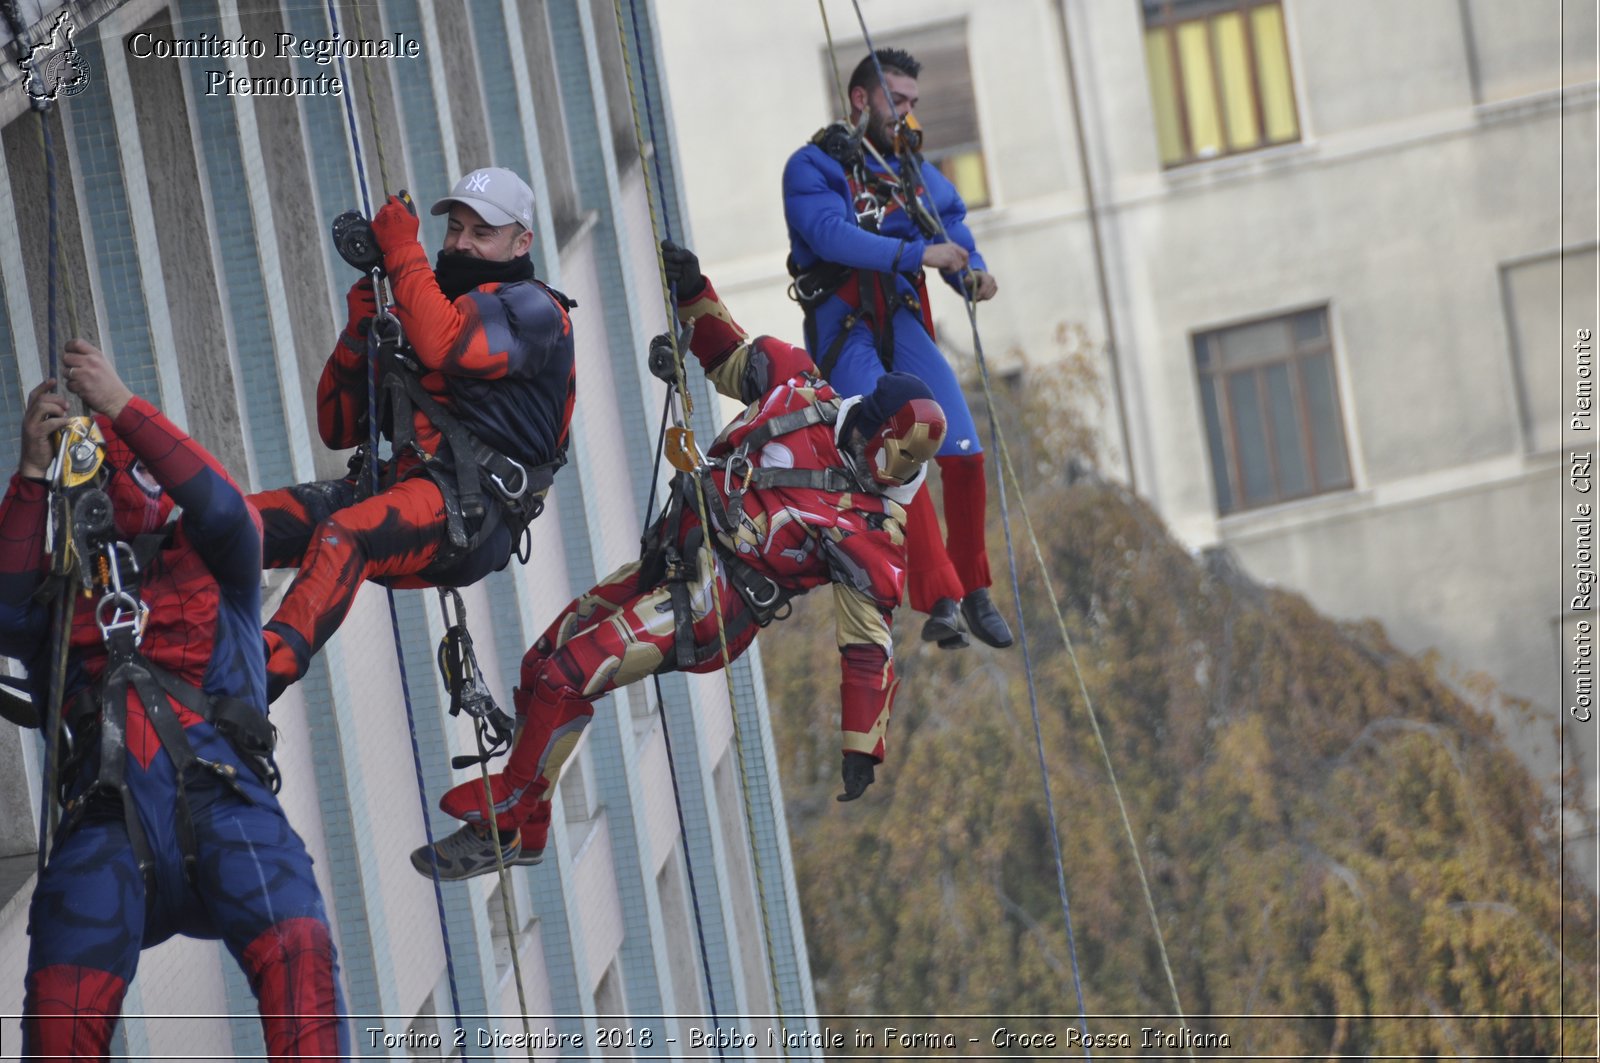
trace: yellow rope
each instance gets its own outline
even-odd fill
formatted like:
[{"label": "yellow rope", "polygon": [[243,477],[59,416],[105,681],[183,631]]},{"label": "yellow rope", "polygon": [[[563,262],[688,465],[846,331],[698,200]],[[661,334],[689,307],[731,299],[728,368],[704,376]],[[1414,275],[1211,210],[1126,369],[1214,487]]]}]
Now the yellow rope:
[{"label": "yellow rope", "polygon": [[[1042,580],[1044,593],[1052,608],[1059,632],[1069,656],[1081,697],[1114,794],[1122,826],[1133,857],[1144,902],[1155,934],[1160,958],[1179,1020],[1183,1022],[1184,1014],[1150,887],[1125,803],[1091,696],[1088,690],[1045,560],[1003,433],[997,418],[992,421],[995,438],[1006,474],[1016,493],[1024,524]],[[986,400],[992,410],[995,401],[985,372],[979,374]],[[976,316],[968,293],[969,315]],[[1188,1054],[1193,1057],[1192,1047]]]},{"label": "yellow rope", "polygon": [[[1178,1016],[1183,1019],[1183,1011],[1147,876],[1104,736],[1055,592],[1037,535],[997,417],[977,324],[975,285],[963,284],[963,295],[974,340],[974,352],[996,442],[1005,470],[1017,495],[1025,526],[1052,610],[1069,657],[1090,724],[1113,790],[1125,835],[1133,857],[1145,905],[1155,936],[1162,965]],[[950,242],[942,218],[935,211],[929,211],[945,241]],[[831,33],[829,39],[830,57],[836,68],[838,59],[832,53]],[[886,170],[888,164],[873,151]],[[1194,1054],[1191,1047],[1187,1052],[1192,1059]],[[916,195],[915,188],[907,190]],[[871,149],[870,141],[863,142]]]},{"label": "yellow rope", "polygon": [[[745,823],[757,885],[766,954],[773,994],[774,1018],[782,1020],[781,1000],[764,868],[754,827],[748,774],[738,713],[738,705],[719,587],[719,571],[703,481],[695,474],[694,479],[697,507],[703,535],[700,563],[711,564],[710,594],[716,619],[720,652],[731,713],[732,735],[746,808]],[[644,120],[634,79],[628,35],[624,28],[621,0],[613,0],[617,28],[623,51],[624,67],[634,118],[634,131],[641,172],[645,187],[653,234],[662,231],[656,198],[645,164],[643,136]],[[666,312],[667,330],[674,356],[676,384],[688,411],[692,412],[685,383],[684,358],[678,344],[677,316],[665,270],[664,257],[657,242],[656,254]],[[789,1058],[788,1046],[785,1042],[784,1058]]]},{"label": "yellow rope", "polygon": [[829,21],[824,0],[817,0],[826,37],[831,71],[835,87],[839,96],[841,110],[839,115],[847,120],[850,115],[850,103],[841,76]]},{"label": "yellow rope", "polygon": [[[378,157],[381,191],[386,195],[392,190],[388,178],[388,169],[373,87],[370,60],[362,58],[362,79],[374,144]],[[356,37],[361,40],[366,38],[361,11],[361,0],[354,0]]]}]

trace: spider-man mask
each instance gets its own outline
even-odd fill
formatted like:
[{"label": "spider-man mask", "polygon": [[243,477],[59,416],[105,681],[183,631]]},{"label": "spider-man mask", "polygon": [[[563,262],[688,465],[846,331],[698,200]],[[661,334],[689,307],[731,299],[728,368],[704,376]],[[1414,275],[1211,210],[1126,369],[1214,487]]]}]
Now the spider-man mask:
[{"label": "spider-man mask", "polygon": [[113,505],[118,536],[126,540],[161,529],[175,507],[158,482],[129,447],[113,432],[109,421],[104,418],[96,418],[106,441],[106,471],[109,475],[104,488]]}]

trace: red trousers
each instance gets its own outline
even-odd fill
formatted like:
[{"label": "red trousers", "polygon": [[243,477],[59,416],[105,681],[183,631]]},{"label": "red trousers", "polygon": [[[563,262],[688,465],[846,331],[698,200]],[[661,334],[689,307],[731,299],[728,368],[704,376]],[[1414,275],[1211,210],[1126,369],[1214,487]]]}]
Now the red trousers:
[{"label": "red trousers", "polygon": [[[521,829],[523,849],[543,849],[553,795],[560,771],[592,717],[592,702],[606,693],[655,673],[675,670],[677,630],[668,585],[640,589],[640,564],[634,561],[567,605],[525,655],[514,700],[519,721],[518,736],[502,771],[490,777],[495,825],[502,830]],[[687,585],[694,622],[690,632],[695,657],[687,671],[708,672],[723,667],[716,615],[712,604],[709,555],[700,553],[700,580]],[[743,654],[759,632],[742,597],[719,576],[716,585],[731,660]],[[449,790],[440,801],[441,810],[468,822],[482,824],[489,818],[482,779],[474,779]]]},{"label": "red trousers", "polygon": [[354,480],[323,481],[263,492],[249,497],[262,514],[265,568],[299,567],[299,571],[262,635],[266,643],[269,699],[274,699],[305,674],[311,659],[343,623],[364,580],[376,579],[398,588],[432,585],[418,576],[436,560],[447,540],[444,499],[439,487],[426,477],[415,475],[360,501]]},{"label": "red trousers", "polygon": [[940,598],[961,599],[973,591],[991,585],[985,533],[986,489],[983,452],[974,454],[937,457],[942,477],[947,538],[942,538],[937,515],[927,487],[920,489],[907,509],[907,586],[910,605],[919,612],[928,613]]}]

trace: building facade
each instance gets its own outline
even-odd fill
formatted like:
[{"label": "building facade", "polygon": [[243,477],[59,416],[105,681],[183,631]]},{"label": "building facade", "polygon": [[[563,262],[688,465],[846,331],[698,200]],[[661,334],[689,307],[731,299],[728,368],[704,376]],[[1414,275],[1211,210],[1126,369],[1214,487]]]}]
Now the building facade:
[{"label": "building facade", "polygon": [[[950,175],[973,208],[967,218],[1001,290],[977,315],[991,368],[1004,374],[1054,358],[1062,326],[1082,326],[1100,357],[1107,471],[1130,482],[1193,550],[1226,546],[1256,579],[1299,591],[1334,618],[1378,618],[1406,651],[1437,651],[1462,683],[1483,672],[1532,712],[1497,703],[1508,737],[1554,791],[1563,743],[1584,756],[1592,811],[1596,725],[1570,715],[1575,625],[1594,621],[1563,561],[1568,455],[1593,452],[1594,427],[1568,419],[1593,360],[1572,349],[1596,319],[1596,6],[1586,0],[1406,0],[1007,0],[878,0],[860,5],[874,45],[908,47],[923,63],[918,107],[930,161]],[[705,267],[753,329],[798,337],[801,315],[789,298],[779,180],[788,154],[841,111],[826,35],[831,28],[843,79],[866,51],[852,4],[828,3],[829,28],[812,5],[724,5],[712,0],[681,0],[661,25],[689,205]],[[970,369],[974,342],[959,300],[934,283],[935,318],[948,354]],[[1593,816],[1568,836],[1592,867]]]},{"label": "building facade", "polygon": [[[110,352],[123,376],[219,457],[248,491],[343,474],[348,455],[325,452],[314,434],[314,393],[321,366],[343,322],[343,291],[355,278],[327,238],[331,218],[361,204],[360,172],[374,193],[408,187],[424,206],[471,168],[498,164],[525,174],[537,195],[534,259],[539,275],[574,298],[579,392],[569,461],[532,533],[531,557],[463,591],[479,658],[500,704],[507,707],[522,653],[573,595],[634,556],[659,476],[651,459],[663,394],[642,361],[649,338],[665,325],[648,181],[659,181],[658,224],[684,240],[686,220],[660,62],[658,5],[629,0],[620,29],[612,0],[418,2],[390,0],[320,4],[288,0],[20,3],[25,40],[43,40],[65,10],[82,75],[39,116],[30,111],[8,31],[0,85],[0,457],[13,462],[24,394],[44,376],[49,338],[82,334]],[[457,780],[449,758],[475,749],[468,721],[450,718],[432,655],[445,627],[434,593],[398,592],[393,625],[384,590],[369,585],[309,675],[274,706],[286,812],[309,846],[334,927],[356,1049],[370,1056],[449,1055],[461,1015],[468,1056],[526,1056],[516,1044],[481,1045],[478,1030],[523,1037],[522,1013],[540,1043],[583,1038],[578,1055],[629,1056],[632,1050],[705,1057],[714,1016],[773,1016],[798,1029],[814,1007],[757,654],[753,651],[724,677],[667,676],[656,691],[635,686],[603,701],[562,785],[545,863],[511,870],[509,899],[493,875],[436,889],[406,859],[425,834],[455,829],[432,805]],[[217,943],[177,939],[145,953],[117,1035],[119,1052],[136,1057],[235,1058],[263,1052],[250,989]],[[17,1045],[43,751],[37,735],[6,726],[0,744],[4,895],[0,906],[0,1044]],[[338,62],[327,40],[391,42],[396,54]],[[717,405],[697,375],[699,429],[708,430]],[[444,220],[422,214],[422,243],[438,248]],[[266,580],[269,614],[288,581],[274,572]],[[637,140],[629,73],[646,128]]]}]

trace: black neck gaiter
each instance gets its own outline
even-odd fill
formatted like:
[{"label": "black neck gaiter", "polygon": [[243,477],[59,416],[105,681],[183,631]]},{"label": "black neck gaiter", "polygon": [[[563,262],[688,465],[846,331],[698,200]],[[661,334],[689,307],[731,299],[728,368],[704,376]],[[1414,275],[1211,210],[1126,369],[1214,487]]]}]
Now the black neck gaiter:
[{"label": "black neck gaiter", "polygon": [[532,279],[535,275],[530,256],[525,254],[506,261],[491,261],[463,254],[440,251],[436,259],[435,276],[444,295],[452,301],[480,286],[489,283],[506,283]]}]

